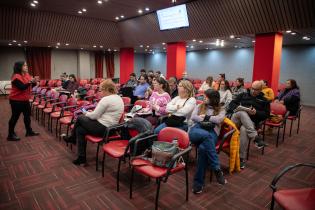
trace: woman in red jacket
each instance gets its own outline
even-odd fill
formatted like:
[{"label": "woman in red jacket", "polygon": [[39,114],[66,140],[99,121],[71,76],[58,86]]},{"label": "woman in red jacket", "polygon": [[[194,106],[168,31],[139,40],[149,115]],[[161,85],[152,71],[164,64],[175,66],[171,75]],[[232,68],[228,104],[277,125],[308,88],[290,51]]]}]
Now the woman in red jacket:
[{"label": "woman in red jacket", "polygon": [[32,84],[36,85],[37,79],[31,77],[28,73],[28,67],[26,62],[16,62],[14,66],[14,72],[11,81],[12,87],[9,98],[12,111],[12,115],[9,124],[9,133],[7,139],[9,141],[17,141],[21,139],[15,134],[14,129],[17,122],[21,113],[23,113],[24,117],[24,122],[26,130],[26,136],[35,136],[40,134],[33,131],[31,127],[31,118],[30,120],[31,108],[29,102]]}]

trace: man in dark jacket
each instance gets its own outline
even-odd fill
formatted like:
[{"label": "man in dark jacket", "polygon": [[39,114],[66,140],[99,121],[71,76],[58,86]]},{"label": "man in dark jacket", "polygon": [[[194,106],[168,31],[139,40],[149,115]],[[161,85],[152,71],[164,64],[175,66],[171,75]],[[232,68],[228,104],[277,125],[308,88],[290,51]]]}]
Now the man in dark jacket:
[{"label": "man in dark jacket", "polygon": [[233,100],[231,102],[228,109],[228,113],[233,113],[231,120],[240,128],[240,150],[241,168],[245,168],[245,161],[247,150],[248,141],[254,140],[255,145],[259,148],[266,146],[261,137],[259,137],[257,132],[255,128],[263,121],[269,117],[270,111],[270,105],[268,101],[264,97],[263,93],[261,92],[262,88],[262,84],[261,81],[254,81],[251,88],[246,93],[242,93]]}]

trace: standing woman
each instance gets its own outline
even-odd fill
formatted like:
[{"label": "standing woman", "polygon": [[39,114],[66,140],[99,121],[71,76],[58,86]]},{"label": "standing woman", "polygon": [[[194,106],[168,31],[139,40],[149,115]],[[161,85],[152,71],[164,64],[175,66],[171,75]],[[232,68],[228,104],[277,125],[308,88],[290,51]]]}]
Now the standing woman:
[{"label": "standing woman", "polygon": [[28,67],[26,62],[22,61],[23,62],[16,62],[14,66],[14,71],[13,75],[11,79],[12,89],[9,96],[9,99],[11,107],[12,115],[9,121],[9,133],[7,139],[9,141],[18,141],[21,139],[15,134],[14,129],[17,122],[21,113],[23,113],[24,117],[24,122],[26,130],[26,136],[35,136],[40,134],[33,131],[31,127],[31,121],[30,117],[31,113],[31,109],[29,101],[30,98],[31,88],[33,84],[35,85],[37,81],[36,79],[31,77],[28,73]]}]

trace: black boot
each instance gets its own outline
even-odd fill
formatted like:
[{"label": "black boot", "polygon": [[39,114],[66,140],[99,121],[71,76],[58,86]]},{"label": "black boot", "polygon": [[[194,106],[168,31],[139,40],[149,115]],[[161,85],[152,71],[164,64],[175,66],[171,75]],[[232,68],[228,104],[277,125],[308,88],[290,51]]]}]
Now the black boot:
[{"label": "black boot", "polygon": [[75,160],[74,159],[73,164],[78,165],[85,164],[86,162],[86,157],[80,156]]},{"label": "black boot", "polygon": [[227,183],[226,179],[224,177],[223,173],[221,169],[219,169],[215,171],[215,175],[218,183],[221,185],[223,185]]},{"label": "black boot", "polygon": [[63,136],[63,139],[66,143],[70,143],[75,145],[76,144],[76,140],[72,135],[70,136]]},{"label": "black boot", "polygon": [[21,139],[14,133],[12,133],[8,135],[7,140],[10,141],[18,141]]},{"label": "black boot", "polygon": [[38,132],[30,131],[28,131],[25,136],[28,137],[34,136],[38,136],[40,134]]}]

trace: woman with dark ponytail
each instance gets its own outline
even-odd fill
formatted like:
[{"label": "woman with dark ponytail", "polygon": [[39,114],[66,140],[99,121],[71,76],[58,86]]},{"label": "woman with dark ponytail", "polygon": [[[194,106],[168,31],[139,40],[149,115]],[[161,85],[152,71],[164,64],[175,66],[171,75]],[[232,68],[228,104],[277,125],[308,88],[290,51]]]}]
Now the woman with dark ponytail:
[{"label": "woman with dark ponytail", "polygon": [[[189,131],[189,137],[191,142],[197,146],[198,150],[198,159],[196,171],[194,178],[193,191],[196,195],[197,194],[201,193],[204,185],[204,179],[206,170],[209,166],[215,172],[216,178],[219,184],[224,185],[226,181],[220,168],[220,165],[217,153],[215,147],[220,130],[221,125],[225,117],[225,111],[220,105],[220,95],[218,91],[211,89],[207,89],[204,94],[206,96],[203,103],[195,108],[192,114],[191,120],[195,123]],[[205,123],[208,126],[204,126]]]},{"label": "woman with dark ponytail", "polygon": [[9,96],[10,106],[11,104],[12,115],[9,121],[9,131],[7,139],[9,141],[17,141],[21,139],[15,134],[14,129],[17,122],[21,113],[23,113],[24,117],[24,122],[26,130],[26,136],[35,136],[40,134],[33,131],[31,127],[31,118],[30,120],[31,109],[29,101],[30,97],[31,89],[32,85],[36,85],[37,79],[31,77],[28,73],[28,67],[26,62],[22,61],[23,62],[16,62],[14,66],[14,72],[11,79],[12,89]]}]

